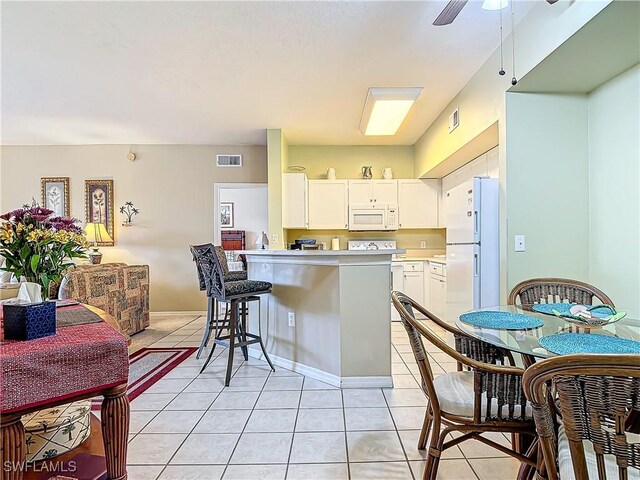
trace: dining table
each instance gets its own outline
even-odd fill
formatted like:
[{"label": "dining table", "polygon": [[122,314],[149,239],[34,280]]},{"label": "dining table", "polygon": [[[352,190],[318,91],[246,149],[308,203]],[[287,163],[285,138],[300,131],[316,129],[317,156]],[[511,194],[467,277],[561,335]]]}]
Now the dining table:
[{"label": "dining table", "polygon": [[[553,313],[547,308],[547,314],[533,309],[539,307],[535,305],[501,305],[477,309],[463,314],[455,314],[453,318],[447,318],[464,333],[479,340],[519,355],[525,369],[539,360],[559,355],[541,345],[540,340],[558,334],[597,335],[636,342],[640,354],[640,315],[628,314],[620,320],[597,327],[581,324]],[[522,315],[536,320],[537,326],[528,328],[512,329],[506,320],[502,328],[490,328],[478,325],[482,322],[470,323],[468,315],[486,312],[485,317],[498,312],[497,316]],[[537,472],[535,468],[523,463],[517,476],[518,480],[529,480],[536,477]],[[538,456],[538,471],[542,466],[542,453],[538,447],[537,437],[527,448],[527,456]],[[603,353],[600,351],[585,351],[582,344],[579,351],[565,353]],[[640,425],[640,419],[634,419],[632,430],[636,430]],[[628,312],[623,308],[617,308],[615,312]],[[573,338],[583,338],[573,335]]]}]

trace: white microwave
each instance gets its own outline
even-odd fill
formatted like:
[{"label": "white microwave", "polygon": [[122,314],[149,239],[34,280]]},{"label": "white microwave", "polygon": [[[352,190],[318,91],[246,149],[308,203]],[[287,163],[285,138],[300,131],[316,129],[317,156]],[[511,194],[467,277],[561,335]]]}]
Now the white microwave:
[{"label": "white microwave", "polygon": [[354,231],[386,231],[398,229],[398,209],[397,205],[389,204],[351,204],[349,207],[349,230]]}]

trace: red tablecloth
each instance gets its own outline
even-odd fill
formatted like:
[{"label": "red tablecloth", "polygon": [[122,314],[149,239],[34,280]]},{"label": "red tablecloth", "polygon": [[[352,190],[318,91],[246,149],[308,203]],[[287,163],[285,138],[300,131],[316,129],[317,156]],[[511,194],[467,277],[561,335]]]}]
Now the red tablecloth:
[{"label": "red tablecloth", "polygon": [[[30,341],[0,341],[0,414],[5,414],[76,396],[82,393],[96,392],[127,382],[129,366],[127,342],[126,338],[105,322],[57,328],[57,335]],[[2,323],[2,309],[0,305],[0,323]]]}]

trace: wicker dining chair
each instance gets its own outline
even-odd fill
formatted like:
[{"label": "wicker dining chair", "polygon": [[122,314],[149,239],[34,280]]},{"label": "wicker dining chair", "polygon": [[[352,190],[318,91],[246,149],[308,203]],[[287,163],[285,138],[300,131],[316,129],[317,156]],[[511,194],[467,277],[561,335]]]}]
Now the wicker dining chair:
[{"label": "wicker dining chair", "polygon": [[597,288],[589,284],[576,280],[560,278],[533,278],[522,282],[516,285],[511,291],[508,297],[507,304],[512,305],[520,304],[526,310],[531,310],[531,306],[535,304],[546,303],[554,303],[569,302],[589,305],[593,304],[594,298],[603,304],[614,306],[613,302],[607,295]]},{"label": "wicker dining chair", "polygon": [[[392,292],[392,301],[407,332],[422,380],[421,387],[429,400],[418,448],[424,448],[429,431],[433,426],[423,479],[436,479],[440,457],[443,451],[469,439],[476,439],[535,468],[535,461],[516,451],[483,436],[486,432],[500,432],[524,435],[534,435],[534,425],[531,409],[522,390],[522,379],[523,369],[513,366],[488,364],[463,355],[430,330],[426,325],[432,323],[452,333],[456,330],[432,314],[412,299],[401,292]],[[428,356],[423,345],[423,337],[440,350],[470,369],[470,371],[458,371],[444,374],[434,377]],[[462,434],[458,437],[445,442],[446,436],[455,430]],[[426,317],[425,321],[415,320],[414,309]]]},{"label": "wicker dining chair", "polygon": [[[537,431],[543,451],[548,480],[581,480],[592,479],[607,480],[616,479],[625,480],[640,479],[640,355],[589,355],[581,354],[556,357],[541,361],[528,368],[524,375],[524,391],[532,404]],[[557,412],[562,417],[559,423]]]}]

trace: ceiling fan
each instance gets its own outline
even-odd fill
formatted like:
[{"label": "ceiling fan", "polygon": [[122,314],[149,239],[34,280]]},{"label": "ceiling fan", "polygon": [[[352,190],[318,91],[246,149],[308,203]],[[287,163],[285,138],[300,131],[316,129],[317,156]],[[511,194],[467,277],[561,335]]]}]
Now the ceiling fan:
[{"label": "ceiling fan", "polygon": [[[433,25],[437,26],[441,26],[451,24],[455,19],[461,11],[466,4],[467,4],[468,0],[450,0],[443,10],[433,23]],[[546,0],[550,4],[554,4],[559,0]]]}]

